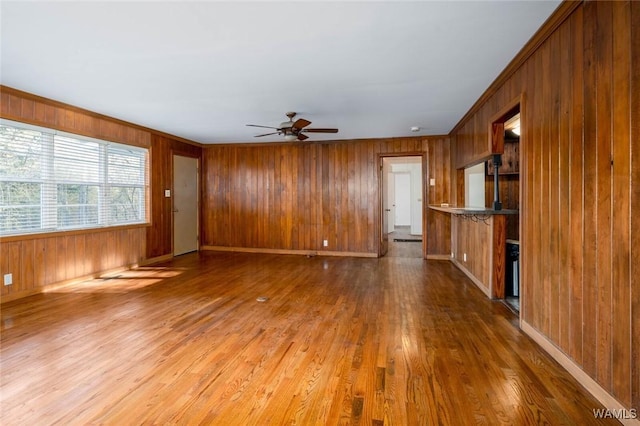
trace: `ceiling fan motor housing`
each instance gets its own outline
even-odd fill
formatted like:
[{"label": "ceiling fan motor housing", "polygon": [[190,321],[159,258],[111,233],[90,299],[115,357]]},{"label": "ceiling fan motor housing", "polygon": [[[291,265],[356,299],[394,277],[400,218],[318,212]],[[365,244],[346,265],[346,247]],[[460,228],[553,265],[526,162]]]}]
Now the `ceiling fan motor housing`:
[{"label": "ceiling fan motor housing", "polygon": [[312,123],[305,119],[299,119],[294,122],[293,118],[297,115],[296,112],[287,112],[286,115],[289,119],[289,121],[282,122],[279,127],[264,126],[262,125],[247,124],[247,126],[259,127],[275,129],[275,132],[255,136],[259,137],[277,134],[285,137],[285,140],[298,140],[303,141],[309,138],[301,132],[330,133],[337,133],[339,129],[318,129],[308,128],[306,127]]}]

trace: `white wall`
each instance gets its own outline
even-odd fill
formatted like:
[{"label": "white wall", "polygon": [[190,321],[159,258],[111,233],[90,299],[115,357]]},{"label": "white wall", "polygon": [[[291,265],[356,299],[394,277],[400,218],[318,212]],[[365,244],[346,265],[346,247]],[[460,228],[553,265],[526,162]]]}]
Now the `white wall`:
[{"label": "white wall", "polygon": [[485,207],[485,163],[481,163],[471,167],[465,168],[465,205],[468,207]]}]

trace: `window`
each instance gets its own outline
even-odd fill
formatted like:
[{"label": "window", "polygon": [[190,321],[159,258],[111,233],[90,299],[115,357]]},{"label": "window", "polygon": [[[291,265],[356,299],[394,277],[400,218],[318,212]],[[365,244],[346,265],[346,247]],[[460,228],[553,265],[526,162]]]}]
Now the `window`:
[{"label": "window", "polygon": [[148,150],[64,133],[0,119],[0,235],[7,235],[142,223],[146,222],[147,178]]}]

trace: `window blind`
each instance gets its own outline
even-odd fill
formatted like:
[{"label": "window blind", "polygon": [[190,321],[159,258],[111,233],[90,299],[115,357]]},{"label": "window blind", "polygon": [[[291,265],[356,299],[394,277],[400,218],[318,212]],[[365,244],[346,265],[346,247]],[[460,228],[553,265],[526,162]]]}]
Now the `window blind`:
[{"label": "window blind", "polygon": [[97,227],[146,222],[146,206],[148,187],[148,149],[141,148],[64,133],[53,130],[2,120],[0,124],[0,235]]}]

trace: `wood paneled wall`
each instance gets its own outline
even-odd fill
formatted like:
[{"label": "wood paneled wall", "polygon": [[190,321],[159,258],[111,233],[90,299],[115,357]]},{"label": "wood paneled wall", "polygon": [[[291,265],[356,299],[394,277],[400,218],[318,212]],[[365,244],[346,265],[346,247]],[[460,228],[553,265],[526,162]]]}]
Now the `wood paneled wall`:
[{"label": "wood paneled wall", "polygon": [[491,222],[492,218],[486,221],[474,219],[475,220],[462,216],[451,215],[453,241],[452,248],[454,254],[453,261],[466,272],[488,297],[491,297],[490,291],[491,289],[492,248],[493,232]]},{"label": "wood paneled wall", "polygon": [[429,209],[427,205],[440,205],[441,203],[454,204],[455,200],[451,198],[452,186],[450,162],[451,152],[451,145],[449,140],[434,140],[428,146],[428,178],[424,185],[430,185],[430,179],[435,179],[435,185],[427,187],[428,202],[423,204],[426,209],[426,250],[428,256],[449,258],[451,249],[450,241],[451,237],[451,214]]},{"label": "wood paneled wall", "polygon": [[0,117],[12,120],[121,143],[150,148],[151,178],[151,227],[114,228],[47,234],[42,236],[10,237],[0,238],[0,273],[13,273],[14,285],[0,287],[2,302],[41,291],[44,287],[60,282],[138,263],[145,259],[172,253],[171,230],[171,205],[165,206],[163,194],[157,194],[165,188],[171,188],[172,152],[201,156],[200,148],[167,135],[156,133],[148,129],[52,100],[0,85]]},{"label": "wood paneled wall", "polygon": [[5,86],[0,86],[0,116],[3,118],[45,127],[67,132],[110,141],[143,147],[149,147],[151,142],[150,133],[140,128],[129,125],[123,122],[58,102],[13,89]]},{"label": "wood paneled wall", "polygon": [[145,227],[134,227],[119,229],[104,229],[90,232],[58,233],[49,236],[17,240],[1,241],[0,274],[11,273],[13,277],[13,284],[9,286],[2,286],[2,301],[5,302],[37,293],[48,286],[83,277],[90,277],[103,272],[137,264],[144,258]]},{"label": "wood paneled wall", "polygon": [[[427,175],[436,179],[436,187],[427,187],[428,199],[437,202],[449,201],[449,150],[447,137],[430,137],[278,144],[209,146],[203,151],[203,167],[205,174],[203,204],[202,245],[211,246],[374,254],[378,252],[379,230],[379,156],[383,154],[426,153],[429,157]],[[427,249],[429,254],[449,253],[450,236],[447,216],[427,215],[428,242]],[[328,247],[323,247],[323,240],[328,240]]]},{"label": "wood paneled wall", "polygon": [[523,92],[521,154],[521,250],[522,320],[541,333],[614,397],[626,407],[640,409],[640,213],[640,36],[640,2],[611,2],[587,1],[579,4],[521,65],[462,121],[451,136],[456,138],[456,166],[475,160],[487,153],[488,119]]},{"label": "wood paneled wall", "polygon": [[489,117],[488,112],[481,110],[476,117],[475,115],[464,123],[459,130],[454,133],[456,138],[456,145],[455,168],[457,169],[476,164],[481,161],[488,159],[491,154],[491,142],[488,129]]}]

